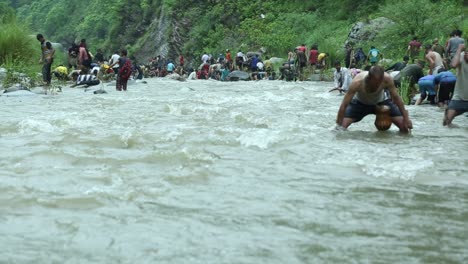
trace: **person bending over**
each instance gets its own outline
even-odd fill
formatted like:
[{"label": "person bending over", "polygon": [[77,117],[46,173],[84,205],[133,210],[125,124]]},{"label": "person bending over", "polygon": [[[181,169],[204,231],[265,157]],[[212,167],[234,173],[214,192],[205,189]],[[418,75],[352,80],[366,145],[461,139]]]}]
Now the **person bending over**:
[{"label": "person bending over", "polygon": [[334,80],[334,88],[329,91],[330,92],[337,90],[341,93],[343,92],[347,92],[351,83],[352,78],[350,73],[348,69],[345,67],[341,67],[341,62],[339,61],[335,61]]},{"label": "person bending over", "polygon": [[94,71],[93,74],[87,74],[85,70],[84,72],[83,69],[79,75],[75,73],[74,74],[73,78],[77,77],[76,78],[76,83],[70,87],[82,86],[80,85],[82,85],[86,87],[93,86],[100,84],[100,82],[98,78],[97,77],[97,71]]},{"label": "person bending over", "polygon": [[[380,66],[372,66],[368,72],[366,71],[359,74],[354,78],[347,93],[345,95],[337,114],[336,122],[339,127],[346,129],[353,123],[358,122],[368,114],[376,114],[377,106],[385,106],[389,108],[392,122],[400,129],[400,132],[407,133],[412,129],[412,123],[404,106],[403,102],[398,93],[393,80]],[[386,89],[389,91],[391,98],[387,97]]]}]

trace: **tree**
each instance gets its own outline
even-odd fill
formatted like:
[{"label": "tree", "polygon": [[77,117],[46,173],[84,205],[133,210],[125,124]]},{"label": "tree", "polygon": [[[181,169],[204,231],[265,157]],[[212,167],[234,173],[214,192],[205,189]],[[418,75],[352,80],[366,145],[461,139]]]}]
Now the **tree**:
[{"label": "tree", "polygon": [[380,34],[378,38],[383,43],[387,43],[389,49],[399,49],[401,51],[406,48],[409,41],[413,36],[417,36],[422,41],[430,41],[437,36],[441,40],[450,32],[459,27],[462,21],[461,7],[458,1],[454,0],[448,0],[435,3],[429,0],[415,0],[409,1],[403,0],[399,0],[394,2],[389,2],[382,7],[378,15],[386,17],[396,22],[395,26],[389,28]]}]

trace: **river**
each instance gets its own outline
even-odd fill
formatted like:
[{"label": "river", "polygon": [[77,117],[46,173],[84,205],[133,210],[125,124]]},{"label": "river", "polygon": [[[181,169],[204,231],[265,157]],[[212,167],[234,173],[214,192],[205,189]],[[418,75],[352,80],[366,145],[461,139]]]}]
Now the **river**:
[{"label": "river", "polygon": [[411,135],[400,135],[395,127],[386,132],[377,132],[373,126],[374,116],[369,116],[346,131],[334,131],[334,121],[342,96],[328,92],[330,83],[269,81],[224,83],[213,81],[179,81],[147,78],[148,83],[131,84],[128,92],[116,92],[113,87],[104,86],[108,94],[97,95],[75,88],[65,88],[62,94],[13,97],[0,96],[0,263],[468,263],[468,124],[466,115],[453,120],[460,127],[449,129],[442,126],[442,111],[428,105],[407,107],[415,125]]}]

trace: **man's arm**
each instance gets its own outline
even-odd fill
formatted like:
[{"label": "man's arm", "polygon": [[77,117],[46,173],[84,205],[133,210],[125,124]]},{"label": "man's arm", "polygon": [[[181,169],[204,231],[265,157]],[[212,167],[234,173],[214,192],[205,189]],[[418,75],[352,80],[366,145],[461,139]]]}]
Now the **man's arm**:
[{"label": "man's arm", "polygon": [[352,100],[360,85],[359,79],[355,79],[351,84],[349,90],[345,95],[338,111],[337,115],[336,124],[340,126],[341,126],[343,121],[346,109],[349,104]]},{"label": "man's arm", "polygon": [[398,93],[397,89],[394,84],[393,78],[390,78],[392,77],[386,75],[385,80],[387,85],[387,89],[388,89],[392,98],[392,101],[396,104],[403,116],[404,122],[403,120],[404,130],[412,129],[412,123],[410,119],[409,120],[409,115],[404,106],[404,104],[401,98]]},{"label": "man's arm", "polygon": [[461,64],[461,53],[465,48],[465,44],[460,44],[458,47],[457,51],[455,55],[452,60],[451,65],[454,68],[458,68]]}]

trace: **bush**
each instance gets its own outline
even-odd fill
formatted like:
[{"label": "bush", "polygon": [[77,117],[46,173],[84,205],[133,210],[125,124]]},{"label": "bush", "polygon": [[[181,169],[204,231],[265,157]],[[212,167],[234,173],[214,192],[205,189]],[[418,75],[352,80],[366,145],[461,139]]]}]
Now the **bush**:
[{"label": "bush", "polygon": [[440,40],[444,40],[449,33],[460,26],[462,22],[462,16],[461,9],[456,0],[439,1],[435,2],[428,0],[413,0],[411,1],[401,0],[389,2],[381,8],[379,15],[389,18],[395,22],[395,26],[389,28],[385,30],[378,35],[377,41],[386,44],[386,48],[383,52],[391,57],[397,57],[400,61],[402,54],[405,53],[409,42],[413,36],[417,36],[422,43],[432,43],[432,40],[437,37]]},{"label": "bush", "polygon": [[3,20],[0,25],[2,29],[2,33],[0,36],[0,67],[4,67],[8,70],[7,77],[4,81],[4,86],[18,82],[22,78],[19,73],[25,74],[31,81],[35,80],[40,69],[38,62],[40,58],[40,51],[38,42],[34,37],[27,34],[28,30],[23,25],[19,25],[14,18],[7,21]]}]

